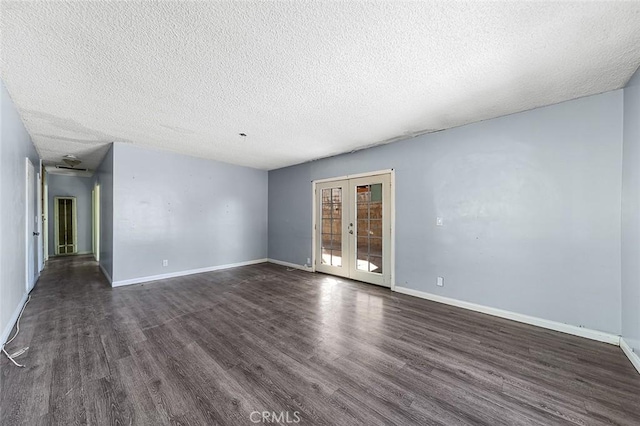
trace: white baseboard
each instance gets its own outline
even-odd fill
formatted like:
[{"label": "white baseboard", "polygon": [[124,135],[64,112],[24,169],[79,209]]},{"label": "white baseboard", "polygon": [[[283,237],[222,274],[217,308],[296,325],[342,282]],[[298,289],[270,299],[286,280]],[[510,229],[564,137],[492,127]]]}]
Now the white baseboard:
[{"label": "white baseboard", "polygon": [[106,270],[102,264],[99,264],[99,266],[102,272],[107,279],[110,284],[112,284],[112,280],[109,274]]},{"label": "white baseboard", "polygon": [[286,262],[269,258],[269,259],[266,260],[270,263],[297,269],[309,272],[312,272],[312,268],[308,266],[295,264],[294,263]]},{"label": "white baseboard", "polygon": [[116,287],[136,284],[165,279],[189,275],[214,271],[262,263],[268,262],[266,258],[262,259],[259,259],[235,263],[190,270],[181,271],[170,273],[136,278],[124,280],[115,281],[111,281],[112,287]]},{"label": "white baseboard", "polygon": [[622,337],[620,340],[620,346],[623,351],[637,371],[640,373],[640,357],[627,343]]},{"label": "white baseboard", "polygon": [[495,308],[428,293],[404,287],[395,286],[395,291],[400,293],[466,309],[491,315],[511,320],[536,326],[573,335],[590,339],[614,345],[620,345],[620,336],[600,331],[575,326],[567,324],[544,319]]},{"label": "white baseboard", "polygon": [[0,343],[1,341],[0,347],[4,345],[8,339],[22,309],[28,298],[28,294],[26,292],[22,298],[8,322],[0,337]]}]

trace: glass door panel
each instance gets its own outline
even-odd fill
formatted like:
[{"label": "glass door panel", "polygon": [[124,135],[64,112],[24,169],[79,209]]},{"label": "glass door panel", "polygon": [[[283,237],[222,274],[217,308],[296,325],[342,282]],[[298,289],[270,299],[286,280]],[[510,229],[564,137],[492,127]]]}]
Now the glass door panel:
[{"label": "glass door panel", "polygon": [[354,233],[352,253],[354,259],[352,263],[351,278],[379,285],[390,286],[390,276],[389,271],[390,261],[390,178],[388,174],[353,179],[349,181],[351,193],[352,219],[354,226]]},{"label": "glass door panel", "polygon": [[344,249],[348,244],[345,228],[346,218],[346,213],[344,195],[347,188],[346,181],[338,181],[324,184],[319,184],[316,188],[319,203],[317,217],[317,227],[319,227],[317,242],[318,245],[316,253],[320,256],[316,268],[318,271],[344,276],[348,276],[348,268],[343,258],[344,253],[348,253]]},{"label": "glass door panel", "polygon": [[357,201],[356,218],[358,240],[356,269],[381,274],[382,270],[381,260],[382,254],[382,183],[376,183],[369,185],[360,185],[356,186]]}]

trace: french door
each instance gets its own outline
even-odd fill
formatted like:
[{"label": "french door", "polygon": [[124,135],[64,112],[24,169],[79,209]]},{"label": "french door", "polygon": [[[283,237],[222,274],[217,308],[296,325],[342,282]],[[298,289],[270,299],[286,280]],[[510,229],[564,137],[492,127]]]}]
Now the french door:
[{"label": "french door", "polygon": [[315,227],[316,239],[316,271],[336,275],[387,287],[391,287],[391,203],[391,181],[389,173],[341,180],[316,183],[316,222]]},{"label": "french door", "polygon": [[54,221],[55,225],[54,229],[55,235],[55,255],[72,254],[77,253],[77,226],[76,201],[76,197],[54,197]]}]

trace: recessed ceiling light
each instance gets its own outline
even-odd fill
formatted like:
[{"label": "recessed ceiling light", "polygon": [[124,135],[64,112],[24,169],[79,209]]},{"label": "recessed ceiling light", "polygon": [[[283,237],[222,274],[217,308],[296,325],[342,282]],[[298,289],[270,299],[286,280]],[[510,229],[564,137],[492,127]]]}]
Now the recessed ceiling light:
[{"label": "recessed ceiling light", "polygon": [[240,136],[244,137],[248,136],[244,133],[239,133]]}]

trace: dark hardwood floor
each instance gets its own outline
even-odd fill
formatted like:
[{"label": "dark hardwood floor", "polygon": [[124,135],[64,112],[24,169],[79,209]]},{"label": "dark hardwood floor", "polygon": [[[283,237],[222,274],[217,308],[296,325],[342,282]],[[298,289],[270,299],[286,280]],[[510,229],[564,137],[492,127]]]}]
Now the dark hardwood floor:
[{"label": "dark hardwood floor", "polygon": [[262,415],[258,412],[274,412],[278,417],[267,417],[279,423],[346,425],[357,424],[485,424],[490,425],[551,424],[640,424],[640,376],[617,347],[398,294],[376,286],[264,264],[112,289],[89,257],[69,257],[50,260],[24,313],[20,333],[8,351],[29,345],[28,353],[18,359],[28,367],[20,370],[3,357],[1,364],[0,424],[7,425],[135,424],[140,425],[185,424],[199,425],[228,424],[250,425]]}]

